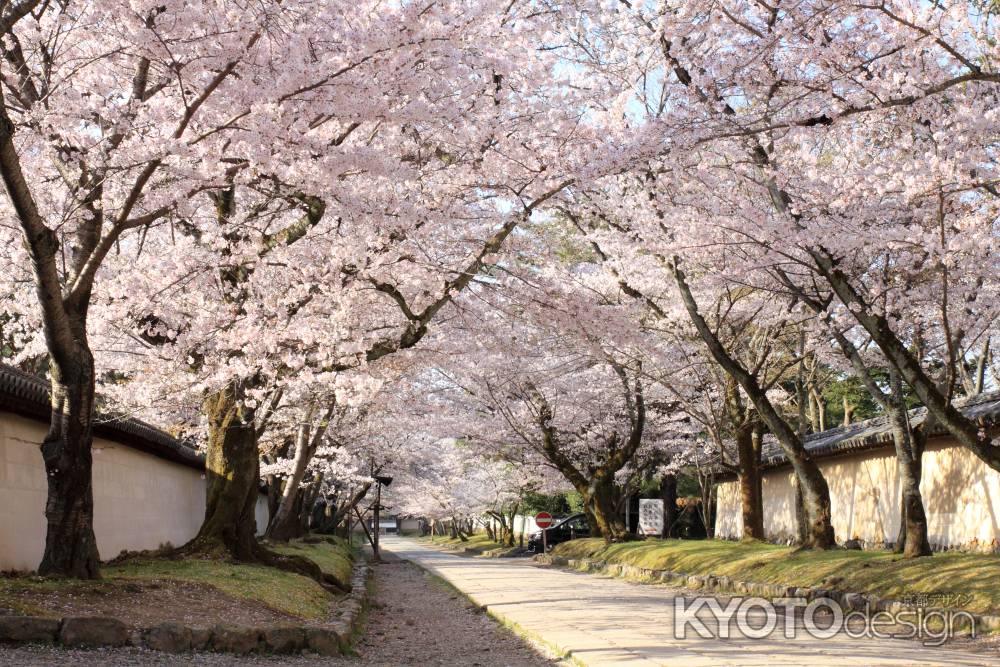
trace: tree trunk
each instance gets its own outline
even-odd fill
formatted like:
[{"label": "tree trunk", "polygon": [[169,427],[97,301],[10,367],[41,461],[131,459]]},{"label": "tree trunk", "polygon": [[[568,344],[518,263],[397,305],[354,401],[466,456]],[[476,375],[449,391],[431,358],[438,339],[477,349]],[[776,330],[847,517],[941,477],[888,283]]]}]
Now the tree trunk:
[{"label": "tree trunk", "polygon": [[714,474],[710,471],[704,472],[699,469],[698,473],[698,477],[701,494],[701,501],[699,504],[699,511],[705,530],[707,539],[714,539],[716,495],[716,485],[714,481]]},{"label": "tree trunk", "polygon": [[797,536],[796,540],[798,544],[806,544],[808,541],[808,519],[800,483],[797,478],[793,478],[795,513]]},{"label": "tree trunk", "polygon": [[281,500],[284,494],[284,488],[285,480],[275,475],[268,475],[266,479],[267,496],[268,512],[268,516],[273,519],[277,514]]},{"label": "tree trunk", "polygon": [[54,575],[85,579],[99,578],[100,559],[93,527],[92,446],[95,385],[93,357],[85,344],[78,340],[78,357],[58,363],[50,356],[51,400],[50,428],[41,446],[48,486],[45,514],[47,525],[45,549],[38,571],[40,575]]},{"label": "tree trunk", "polygon": [[[890,363],[888,394],[875,380],[859,351],[850,339],[832,323],[822,304],[799,292],[800,297],[815,313],[823,318],[844,354],[854,369],[856,376],[866,387],[872,398],[881,405],[887,414],[893,437],[901,485],[900,524],[895,547],[896,551],[910,557],[931,555],[926,517],[919,488],[924,439],[914,432],[909,423],[901,372]],[[929,410],[924,422],[925,434],[933,427],[934,413]],[[844,395],[845,426],[851,422],[850,404]],[[785,283],[795,289],[791,281],[786,279]]]},{"label": "tree trunk", "polygon": [[762,501],[762,477],[760,471],[760,449],[755,432],[755,422],[749,420],[744,422],[735,434],[738,458],[738,477],[740,492],[743,529],[742,540],[765,540]]},{"label": "tree trunk", "polygon": [[207,485],[206,515],[198,534],[189,546],[199,551],[222,551],[238,560],[247,561],[257,560],[257,547],[255,511],[258,493],[259,465],[257,440],[252,411],[240,405],[237,382],[206,398],[202,407],[208,420],[208,451],[206,463]]},{"label": "tree trunk", "polygon": [[605,535],[602,532],[601,527],[597,519],[591,502],[586,494],[581,491],[581,495],[583,498],[583,511],[592,537],[602,537]]},{"label": "tree trunk", "polygon": [[271,539],[282,541],[287,541],[296,535],[296,514],[295,509],[299,496],[299,489],[312,453],[310,446],[311,425],[307,421],[312,419],[310,414],[306,423],[300,424],[296,440],[292,474],[284,482],[284,487],[277,512],[272,516],[267,529],[266,536]]},{"label": "tree trunk", "polygon": [[826,404],[821,395],[817,393],[816,398],[819,416],[819,431],[821,432],[826,430]]},{"label": "tree trunk", "polygon": [[[344,520],[349,520],[358,504],[364,499],[371,487],[372,482],[365,482],[355,492],[347,494],[347,499],[342,503],[338,503],[333,506],[333,517],[332,522],[333,526],[339,525]],[[432,535],[434,534],[433,529],[435,523],[432,519]]]},{"label": "tree trunk", "polygon": [[508,532],[506,544],[510,547],[515,546],[515,529],[516,517],[520,507],[520,503],[516,503],[511,509],[508,516]]},{"label": "tree trunk", "polygon": [[293,537],[301,535],[300,523],[294,508],[302,506],[299,500],[301,494],[300,489],[308,467],[325,434],[336,405],[332,402],[317,424],[313,425],[314,408],[310,407],[304,420],[300,426],[297,435],[292,474],[286,479],[282,499],[276,514],[269,523],[267,531],[267,538],[285,541]]},{"label": "tree trunk", "polygon": [[334,513],[326,500],[321,500],[314,503],[310,510],[310,530],[322,533],[335,534],[338,526],[332,523]]},{"label": "tree trunk", "polygon": [[890,385],[891,389],[886,406],[892,431],[901,485],[901,518],[900,537],[897,541],[897,547],[906,559],[932,555],[932,551],[929,543],[927,519],[919,487],[921,476],[922,457],[918,443],[914,443],[903,395],[902,381],[899,374],[894,370],[890,370]]},{"label": "tree trunk", "polygon": [[660,496],[663,502],[663,538],[676,538],[678,518],[679,518],[677,504],[677,481],[675,473],[664,474],[661,479],[660,486]]},{"label": "tree trunk", "polygon": [[618,511],[619,505],[619,499],[613,481],[605,480],[594,480],[588,489],[585,498],[592,510],[594,520],[598,527],[600,535],[608,542],[619,542],[626,541],[631,537],[622,517]]},{"label": "tree trunk", "polygon": [[[284,479],[272,474],[267,476],[266,480],[268,511],[268,517],[272,518],[276,516],[284,493]],[[265,458],[265,462],[271,464],[275,463],[280,459],[285,458],[294,443],[291,438],[286,438],[278,450],[271,455]]]},{"label": "tree trunk", "polygon": [[266,548],[257,541],[255,512],[259,485],[259,455],[253,410],[243,405],[241,399],[242,383],[234,382],[223,389],[208,396],[203,403],[203,410],[208,422],[208,453],[206,461],[207,491],[205,518],[197,536],[180,550],[184,552],[222,556],[245,562],[259,562],[310,577],[332,590],[345,591],[344,584],[322,571],[316,563],[304,557],[281,555]]},{"label": "tree trunk", "polygon": [[921,474],[921,460],[905,461],[900,458],[898,464],[901,483],[901,511],[899,533],[896,544],[896,551],[906,558],[913,558],[932,555],[926,514],[919,489]]},{"label": "tree trunk", "polygon": [[304,489],[300,492],[300,498],[298,516],[298,532],[297,537],[305,535],[311,530],[311,520],[314,514],[312,509],[316,506],[323,480],[323,473],[315,473],[308,487]]}]

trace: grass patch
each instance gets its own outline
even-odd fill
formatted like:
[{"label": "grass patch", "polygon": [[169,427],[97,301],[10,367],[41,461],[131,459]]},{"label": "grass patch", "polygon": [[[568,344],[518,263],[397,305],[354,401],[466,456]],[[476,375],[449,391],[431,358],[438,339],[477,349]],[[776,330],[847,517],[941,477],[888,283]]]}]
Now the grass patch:
[{"label": "grass patch", "polygon": [[354,559],[354,553],[352,548],[346,540],[338,537],[327,537],[323,536],[322,541],[314,542],[309,538],[310,542],[295,540],[285,544],[274,543],[267,545],[273,550],[281,554],[306,557],[316,563],[324,573],[332,576],[346,588],[350,583]]},{"label": "grass patch", "polygon": [[86,581],[67,581],[18,576],[1,576],[0,581],[0,608],[10,610],[15,614],[49,617],[53,615],[43,608],[32,604],[24,599],[23,592],[42,594],[58,591],[64,591],[68,594],[82,594],[95,588],[108,589],[107,583],[103,581],[96,582]]},{"label": "grass patch", "polygon": [[978,613],[995,613],[1000,611],[1000,556],[952,552],[938,553],[926,558],[906,559],[891,553],[879,551],[798,551],[793,548],[760,543],[741,543],[718,540],[648,540],[607,545],[600,537],[575,540],[558,545],[553,553],[566,558],[589,559],[689,574],[710,574],[757,582],[806,587],[817,587],[872,594],[893,599],[919,595],[935,596],[937,602],[930,605],[959,607]]},{"label": "grass patch", "polygon": [[109,567],[104,570],[104,576],[110,579],[159,579],[176,580],[207,584],[233,597],[260,602],[274,609],[305,619],[321,618],[326,615],[332,596],[314,580],[305,576],[262,565],[241,564],[224,561],[186,559],[177,561],[165,560],[130,561]]},{"label": "grass patch", "polygon": [[[46,616],[52,614],[30,603],[31,594],[59,593],[68,595],[110,591],[128,582],[159,581],[179,581],[207,585],[234,598],[257,602],[276,610],[307,620],[322,618],[327,615],[334,596],[311,578],[262,565],[236,563],[220,559],[183,559],[177,560],[139,557],[105,566],[102,570],[103,579],[95,581],[64,580],[25,576],[0,577],[0,608],[12,609],[15,613]],[[345,582],[350,582],[353,554],[346,542],[334,540],[310,544],[295,542],[277,547],[277,551],[304,556],[314,561],[326,572]]]},{"label": "grass patch", "polygon": [[453,538],[446,536],[430,536],[419,538],[422,540],[435,546],[439,546],[459,550],[468,550],[474,553],[481,553],[495,549],[505,548],[506,546],[492,540],[484,533],[478,533],[467,537],[466,542],[458,538]]}]

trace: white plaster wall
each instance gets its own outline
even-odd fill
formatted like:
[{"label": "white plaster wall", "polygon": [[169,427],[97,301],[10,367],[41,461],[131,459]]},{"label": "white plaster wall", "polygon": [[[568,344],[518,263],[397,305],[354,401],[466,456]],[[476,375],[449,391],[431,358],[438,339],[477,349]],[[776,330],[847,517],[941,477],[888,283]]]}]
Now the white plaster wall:
[{"label": "white plaster wall", "polygon": [[[167,542],[179,547],[195,535],[204,517],[205,503],[205,479],[199,471],[98,437],[94,443],[94,468],[95,532],[101,559],[113,558],[123,550],[154,549]],[[39,445],[46,432],[46,425],[8,413],[0,413],[0,569],[33,570],[39,564],[44,549],[46,481]]]},{"label": "white plaster wall", "polygon": [[[267,528],[269,520],[269,512],[267,498],[265,494],[260,494],[255,505],[255,513],[256,531],[258,536],[263,535]],[[204,502],[203,504],[203,512],[204,510]]]},{"label": "white plaster wall", "polygon": [[945,447],[935,443],[924,454],[921,488],[928,520],[931,544],[970,544],[982,547],[996,547],[1000,538],[1000,473],[991,469],[967,449],[959,447]]},{"label": "white plaster wall", "polygon": [[[1000,536],[1000,473],[989,468],[968,450],[957,446],[949,438],[940,438],[930,442],[924,454],[921,490],[928,518],[931,544],[937,547],[963,546],[985,548],[996,546]],[[859,454],[820,460],[819,465],[830,487],[833,525],[839,541],[855,538],[873,545],[895,540],[900,520],[899,501],[901,491],[895,457],[892,449],[880,449]],[[765,472],[763,484],[765,532],[769,540],[784,540],[795,537],[796,531],[792,474],[788,469]],[[721,538],[738,538],[743,534],[737,481],[719,484],[716,535]]]},{"label": "white plaster wall", "polygon": [[742,536],[743,526],[741,509],[739,485],[737,479],[717,484],[717,499],[715,529],[715,536],[722,539],[738,539]]},{"label": "white plaster wall", "polygon": [[420,522],[418,519],[408,518],[400,520],[399,525],[399,530],[401,534],[415,534],[420,532]]}]

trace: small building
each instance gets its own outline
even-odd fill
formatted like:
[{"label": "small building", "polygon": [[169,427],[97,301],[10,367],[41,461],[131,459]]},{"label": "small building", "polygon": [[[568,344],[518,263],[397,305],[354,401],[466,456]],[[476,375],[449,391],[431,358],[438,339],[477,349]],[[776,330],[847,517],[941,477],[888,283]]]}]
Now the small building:
[{"label": "small building", "polygon": [[423,527],[423,522],[419,518],[407,516],[396,516],[397,524],[397,532],[401,535],[418,535],[422,533]]},{"label": "small building", "polygon": [[[867,547],[881,547],[895,542],[899,530],[901,489],[891,430],[885,417],[880,417],[807,436],[804,444],[826,478],[830,490],[833,528],[839,540],[857,539]],[[1000,543],[1000,475],[940,428],[936,428],[929,439],[922,460],[921,491],[928,521],[929,539],[934,549],[963,548],[996,552]],[[797,533],[794,475],[785,455],[776,443],[768,443],[762,453],[765,534],[768,540],[782,543],[796,539]],[[738,539],[743,535],[739,485],[733,472],[719,476],[715,536],[724,539]],[[1000,391],[977,395],[960,406],[965,415],[984,419],[994,429],[1000,414]],[[927,412],[922,408],[909,412],[914,428],[922,422]]]}]

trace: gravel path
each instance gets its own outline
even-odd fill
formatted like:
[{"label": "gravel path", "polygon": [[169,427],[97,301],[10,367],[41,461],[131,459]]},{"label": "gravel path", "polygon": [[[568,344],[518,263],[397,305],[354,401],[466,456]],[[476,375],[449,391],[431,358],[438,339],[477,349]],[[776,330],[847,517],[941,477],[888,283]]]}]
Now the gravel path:
[{"label": "gravel path", "polygon": [[377,588],[376,604],[366,633],[357,647],[363,665],[462,665],[466,667],[539,667],[556,663],[543,657],[462,596],[441,582],[429,578],[423,570],[407,562],[394,559],[377,567]]},{"label": "gravel path", "polygon": [[287,665],[291,667],[349,667],[363,665],[390,667],[437,665],[462,665],[466,667],[539,667],[556,663],[543,657],[446,586],[430,578],[414,565],[394,559],[376,567],[376,596],[363,636],[356,647],[360,657],[339,659],[305,655],[289,657],[241,656],[208,653],[173,655],[138,649],[66,650],[48,646],[13,647],[0,645],[0,664],[21,667],[161,667],[199,666],[210,667],[246,667]]}]

